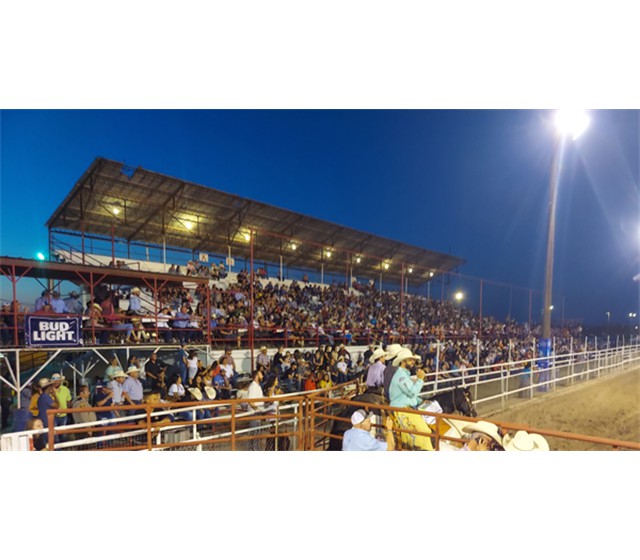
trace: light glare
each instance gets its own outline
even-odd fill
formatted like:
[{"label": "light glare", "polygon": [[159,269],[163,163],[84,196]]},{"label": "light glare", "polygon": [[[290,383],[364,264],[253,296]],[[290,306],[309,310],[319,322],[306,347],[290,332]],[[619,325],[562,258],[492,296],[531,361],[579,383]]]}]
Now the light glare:
[{"label": "light glare", "polygon": [[555,115],[555,125],[557,130],[563,135],[571,136],[573,140],[577,139],[587,128],[589,125],[591,120],[588,114],[583,110],[570,110],[564,109],[562,110],[558,110]]}]

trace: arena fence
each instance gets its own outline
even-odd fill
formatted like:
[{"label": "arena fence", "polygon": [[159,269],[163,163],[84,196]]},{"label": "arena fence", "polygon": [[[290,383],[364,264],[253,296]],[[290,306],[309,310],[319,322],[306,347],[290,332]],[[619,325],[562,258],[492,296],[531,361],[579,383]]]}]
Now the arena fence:
[{"label": "arena fence", "polygon": [[[335,422],[350,422],[345,407],[354,406],[374,411],[379,417],[373,428],[380,434],[383,414],[395,415],[403,410],[388,406],[350,401],[359,388],[357,382],[350,382],[330,389],[304,393],[285,394],[257,399],[239,399],[201,403],[167,403],[118,407],[85,408],[81,411],[112,412],[115,417],[97,422],[54,427],[55,410],[49,413],[49,430],[4,434],[0,440],[0,448],[5,451],[33,449],[33,436],[46,433],[48,448],[56,451],[73,450],[147,450],[151,451],[190,450],[327,450],[331,440],[341,439],[342,435],[332,430]],[[512,399],[531,398],[578,383],[637,367],[640,362],[640,349],[635,347],[572,353],[556,357],[548,364],[533,360],[502,364],[497,368],[484,368],[468,376],[429,382],[423,396],[428,399],[433,393],[463,383],[479,396],[474,401],[482,415],[494,407],[504,407]],[[430,438],[434,449],[455,449],[462,444],[461,433],[451,429],[452,424],[471,421],[469,417],[433,412],[413,411],[421,416],[430,417],[432,424],[430,432],[407,429],[396,423],[394,433],[399,442],[406,435]],[[640,450],[640,443],[562,432],[491,420],[505,431],[526,430],[546,437],[577,441],[604,449],[621,449]],[[264,406],[258,413],[251,410],[251,403],[264,402]]]}]

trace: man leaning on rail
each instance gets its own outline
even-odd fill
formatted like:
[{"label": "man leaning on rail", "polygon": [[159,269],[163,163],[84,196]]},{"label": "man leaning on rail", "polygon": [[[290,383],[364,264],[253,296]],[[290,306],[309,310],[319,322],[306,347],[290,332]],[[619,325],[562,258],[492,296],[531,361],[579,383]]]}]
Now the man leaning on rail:
[{"label": "man leaning on rail", "polygon": [[351,420],[353,427],[344,433],[342,451],[393,451],[395,447],[393,432],[393,421],[391,417],[387,417],[385,424],[386,432],[386,442],[379,441],[370,434],[373,413],[368,414],[362,408],[352,413]]}]

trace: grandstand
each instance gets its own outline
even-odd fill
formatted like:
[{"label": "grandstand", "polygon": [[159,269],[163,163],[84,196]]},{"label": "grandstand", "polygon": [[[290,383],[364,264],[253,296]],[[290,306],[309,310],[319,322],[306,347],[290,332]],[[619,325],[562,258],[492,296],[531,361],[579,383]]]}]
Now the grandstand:
[{"label": "grandstand", "polygon": [[[359,359],[370,345],[404,344],[422,356],[428,376],[424,396],[461,383],[473,385],[473,398],[488,410],[511,399],[536,397],[538,388],[546,391],[626,367],[638,359],[638,348],[627,341],[583,337],[577,325],[554,330],[554,362],[537,364],[536,343],[539,328],[531,322],[531,292],[529,293],[529,322],[499,321],[482,313],[482,280],[479,314],[443,298],[444,285],[464,261],[460,258],[390,240],[146,170],[97,157],[48,220],[50,260],[44,262],[0,256],[0,273],[12,283],[14,305],[3,311],[0,385],[15,390],[20,408],[23,390],[39,377],[65,368],[72,373],[74,395],[77,383],[94,383],[115,352],[123,362],[134,352],[145,361],[155,349],[172,365],[180,342],[186,342],[197,351],[207,369],[225,348],[231,349],[239,374],[249,374],[256,366],[256,348],[267,345],[272,359],[278,346],[291,350],[293,363],[311,362],[318,347],[345,345],[350,355],[348,380],[341,380],[339,396],[352,396]],[[28,342],[26,322],[31,316],[53,317],[45,310],[22,309],[15,305],[16,295],[24,278],[35,278],[55,289],[63,280],[78,286],[83,312],[74,314],[81,326],[81,335],[75,346],[45,348]],[[315,434],[305,412],[312,409],[300,378],[292,391],[290,416],[283,418],[298,449],[325,445],[327,434]],[[236,446],[235,405],[217,402],[208,408],[219,410],[231,439],[221,438],[222,445]],[[173,428],[166,428],[170,441],[159,439],[153,444],[143,428],[119,447],[171,447]],[[208,406],[192,406],[184,420],[194,438],[199,438],[197,411]],[[439,279],[442,290],[439,300],[418,289]],[[188,307],[189,326],[176,326],[181,305]],[[131,309],[135,288],[140,308]],[[145,409],[139,420],[150,419],[151,409]],[[535,382],[531,372],[540,366]],[[311,369],[311,377],[325,372]]]}]

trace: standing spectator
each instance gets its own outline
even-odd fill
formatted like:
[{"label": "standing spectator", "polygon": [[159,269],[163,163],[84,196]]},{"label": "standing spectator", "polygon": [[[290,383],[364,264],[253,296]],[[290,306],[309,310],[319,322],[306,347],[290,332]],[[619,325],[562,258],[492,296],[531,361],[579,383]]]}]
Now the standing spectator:
[{"label": "standing spectator", "polygon": [[27,423],[31,418],[31,414],[29,409],[33,392],[32,386],[25,386],[20,392],[20,406],[14,411],[13,420],[13,432],[20,432],[25,430]]},{"label": "standing spectator", "polygon": [[395,444],[393,434],[393,420],[388,416],[385,423],[386,433],[386,442],[377,441],[371,434],[371,418],[373,414],[368,414],[364,409],[359,409],[352,414],[351,421],[353,427],[345,432],[343,436],[343,443],[342,447],[343,451],[391,451],[395,449]]},{"label": "standing spectator", "polygon": [[75,291],[71,291],[68,295],[68,297],[63,300],[65,305],[67,308],[69,313],[76,315],[81,315],[83,310],[82,304],[79,300],[79,294]]},{"label": "standing spectator", "polygon": [[120,366],[118,358],[116,354],[114,354],[111,360],[110,364],[106,369],[103,378],[103,382],[107,383],[113,379],[114,374],[118,371],[123,371],[122,367]]},{"label": "standing spectator", "polygon": [[51,294],[50,290],[46,289],[41,293],[41,297],[36,299],[34,307],[34,311],[36,312],[40,311],[44,307],[45,303],[50,303],[51,299]]},{"label": "standing spectator", "polygon": [[153,352],[145,365],[146,377],[148,381],[148,385],[153,392],[157,392],[163,400],[166,399],[167,394],[166,379],[166,365],[162,362],[158,360],[156,352]]},{"label": "standing spectator", "polygon": [[[126,373],[127,377],[122,386],[122,395],[124,404],[129,405],[142,404],[143,400],[143,385],[139,378],[139,368],[133,365],[128,368]],[[132,416],[141,412],[138,410],[128,410],[126,415]]]},{"label": "standing spectator", "polygon": [[393,365],[393,361],[401,350],[402,350],[402,346],[399,344],[391,344],[386,347],[386,353],[387,353],[385,369],[383,373],[383,384],[385,397],[389,400],[389,387],[397,368]]},{"label": "standing spectator", "polygon": [[[248,388],[247,399],[260,398],[264,396],[262,388],[260,384],[263,380],[263,374],[261,369],[259,369],[254,372],[252,381]],[[264,401],[248,402],[249,408],[256,414],[260,414],[264,406]],[[256,451],[261,449],[262,445],[260,440],[256,439],[252,439],[250,442],[250,449]],[[250,420],[250,428],[260,428],[261,420]],[[254,437],[259,434],[259,430],[253,433]]]},{"label": "standing spectator", "polygon": [[[77,409],[88,408],[92,406],[89,401],[90,395],[89,385],[83,384],[78,388],[77,395],[72,404],[72,408]],[[93,411],[88,411],[84,412],[81,411],[77,412],[73,412],[72,416],[75,424],[89,423],[97,421],[97,414]]]},{"label": "standing spectator", "polygon": [[158,330],[158,338],[162,337],[166,344],[171,342],[172,334],[171,328],[168,321],[172,319],[169,307],[164,305],[158,314],[156,323]]},{"label": "standing spectator", "polygon": [[54,313],[60,314],[69,312],[64,302],[60,297],[60,293],[57,291],[53,291],[51,295],[52,297],[51,302],[50,300],[51,307]]},{"label": "standing spectator", "polygon": [[116,371],[113,376],[113,379],[109,382],[108,386],[112,393],[113,402],[114,406],[120,406],[124,404],[123,390],[123,386],[124,382],[128,376],[124,371]]},{"label": "standing spectator", "polygon": [[348,366],[346,360],[344,356],[339,356],[335,366],[338,373],[338,384],[346,383],[348,380]]},{"label": "standing spectator", "polygon": [[[70,407],[72,400],[72,395],[65,382],[64,384],[65,379],[61,374],[57,373],[52,375],[51,379],[56,395],[60,411],[65,410]],[[65,426],[68,422],[68,416],[66,412],[60,412],[56,415],[55,426]]]},{"label": "standing spectator", "polygon": [[38,417],[42,422],[44,429],[49,427],[47,410],[55,409],[57,410],[59,406],[55,390],[51,381],[45,378],[41,379],[39,384],[42,389],[42,392],[38,399]]},{"label": "standing spectator", "polygon": [[[113,391],[103,380],[98,380],[96,383],[93,400],[93,405],[96,407],[110,407],[114,405],[113,396]],[[115,418],[115,411],[109,410],[107,411],[100,411],[96,412],[97,420],[109,420]]]},{"label": "standing spectator", "polygon": [[181,342],[175,361],[175,370],[180,376],[184,385],[187,379],[188,365],[188,355],[185,347],[185,343]]},{"label": "standing spectator", "polygon": [[199,370],[199,365],[198,354],[197,350],[194,349],[189,352],[187,359],[188,381],[190,384]]}]

